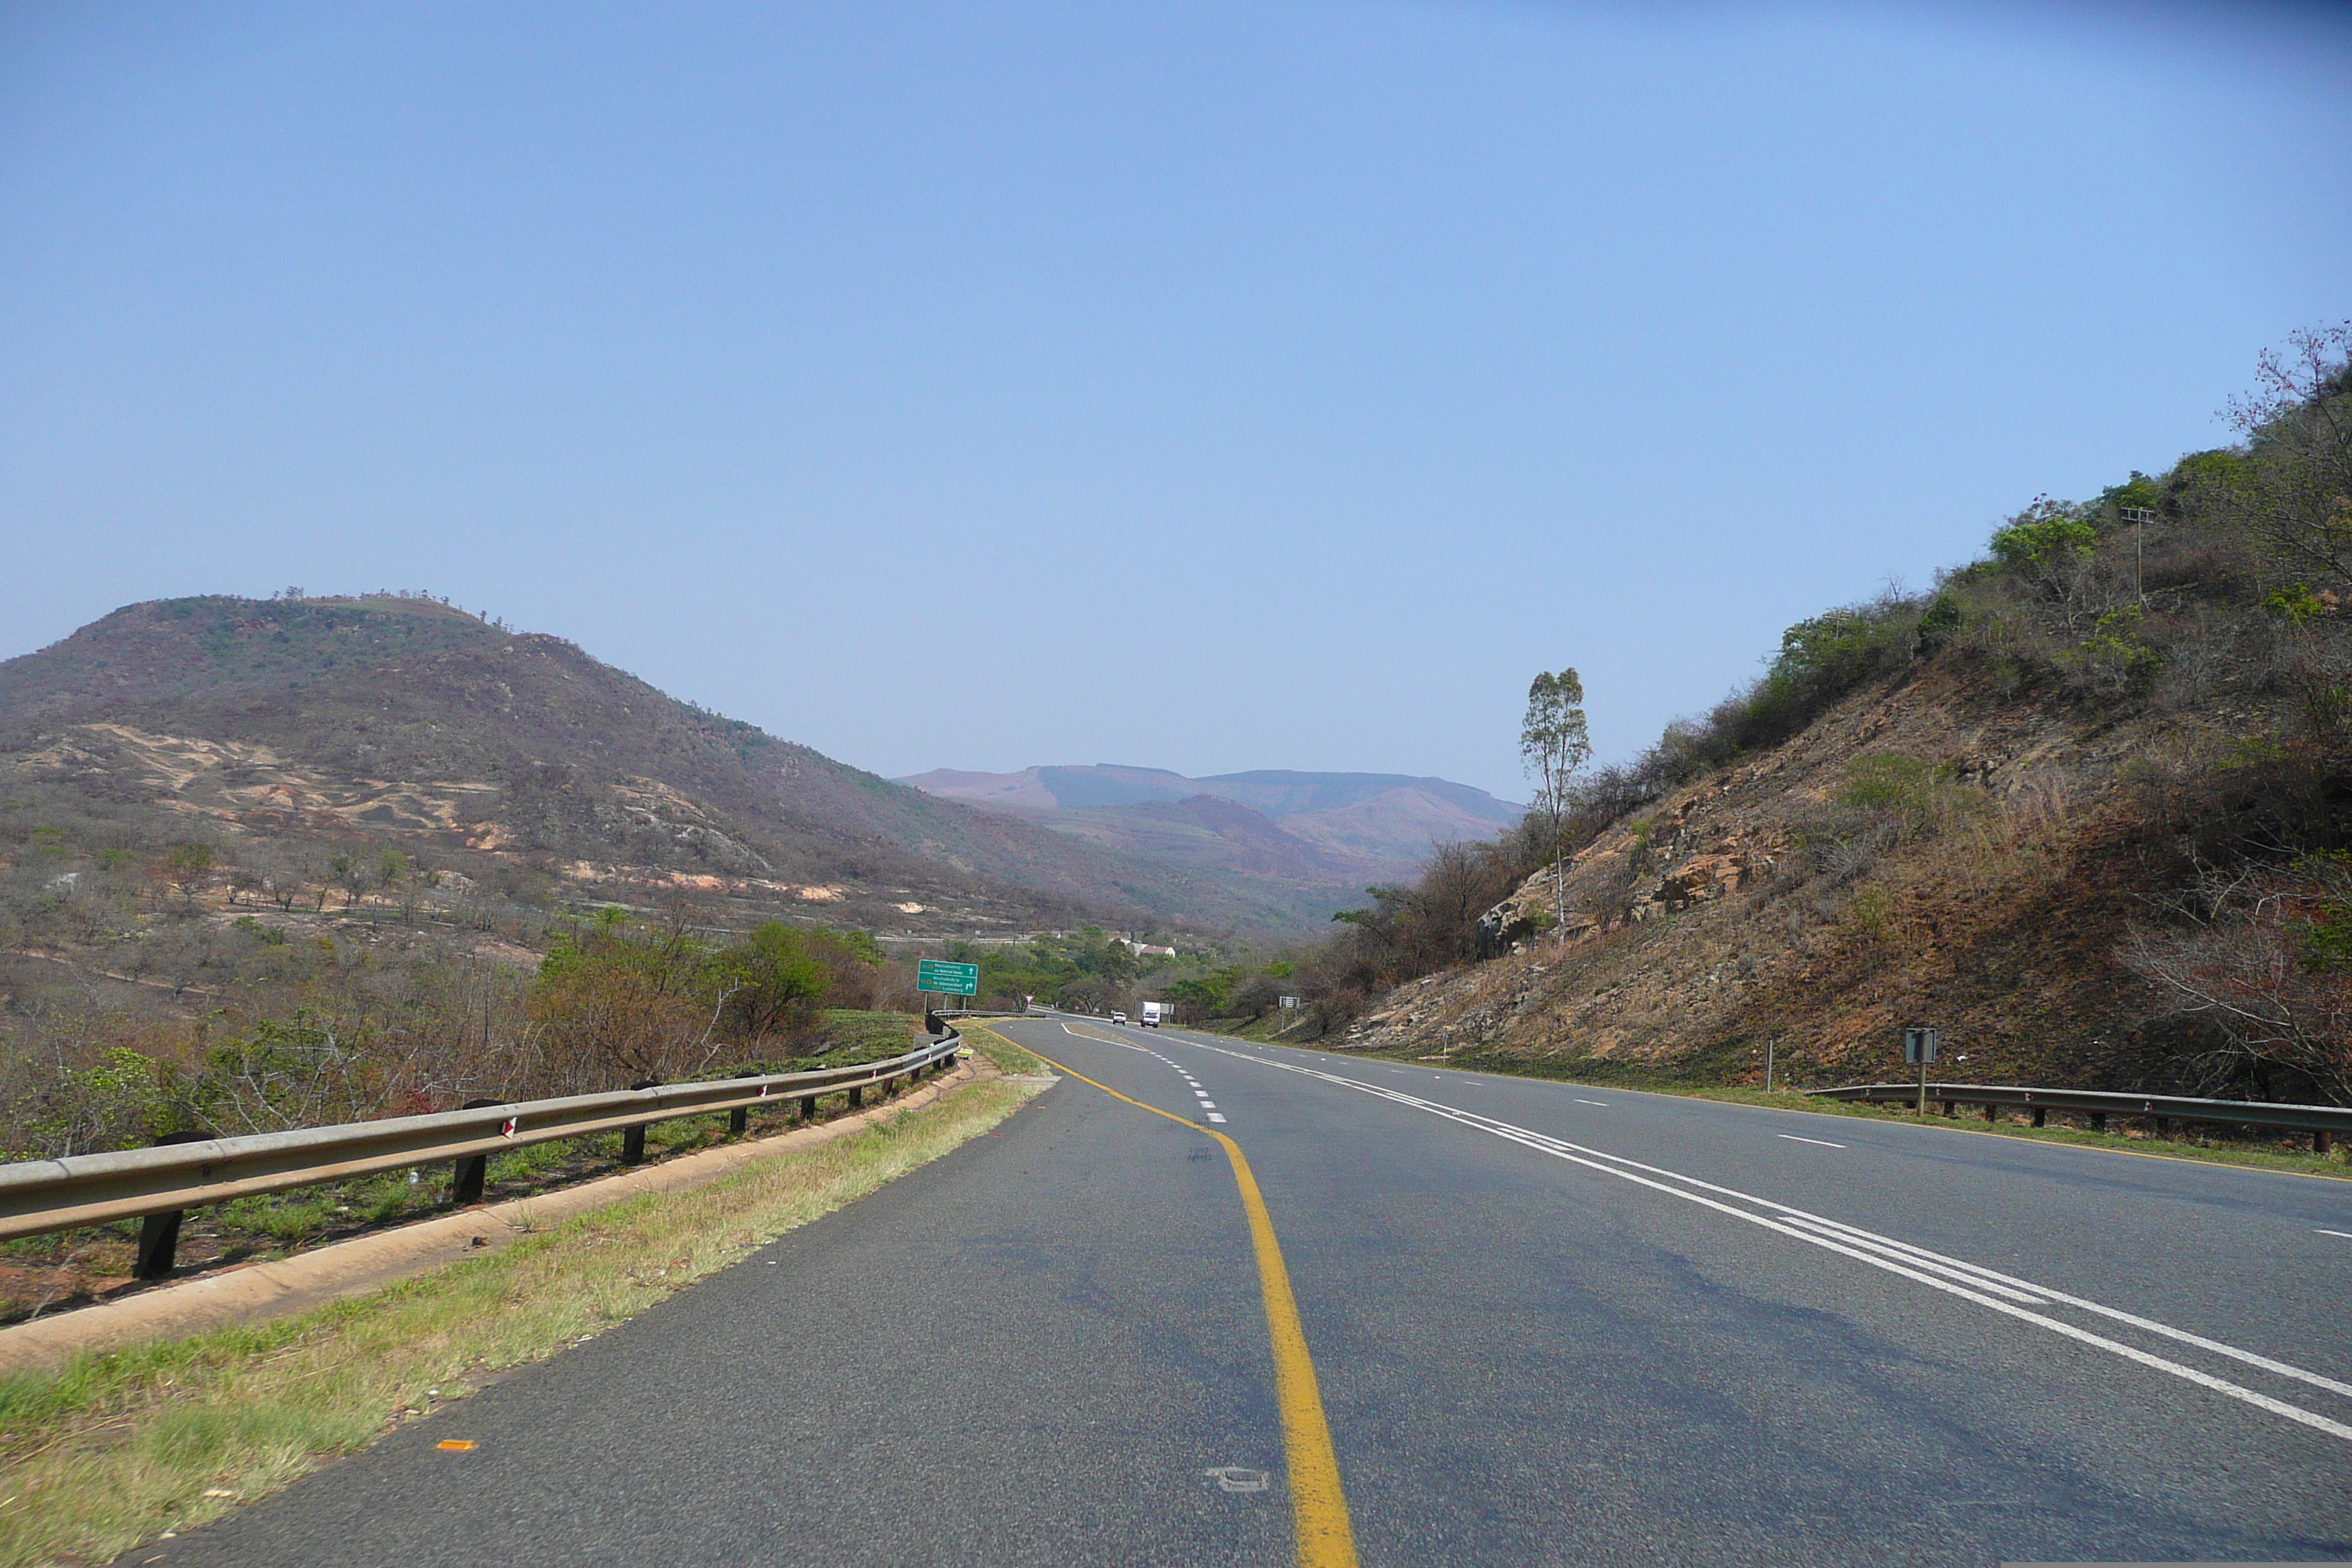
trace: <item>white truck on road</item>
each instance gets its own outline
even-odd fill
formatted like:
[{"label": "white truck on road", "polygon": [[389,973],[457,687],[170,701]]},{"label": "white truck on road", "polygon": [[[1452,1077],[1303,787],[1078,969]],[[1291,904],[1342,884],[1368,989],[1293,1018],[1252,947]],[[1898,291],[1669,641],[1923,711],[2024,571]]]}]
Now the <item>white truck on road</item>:
[{"label": "white truck on road", "polygon": [[1164,1022],[1172,1021],[1174,1005],[1155,1001],[1147,1001],[1142,1005],[1140,1024],[1144,1027],[1158,1027]]}]

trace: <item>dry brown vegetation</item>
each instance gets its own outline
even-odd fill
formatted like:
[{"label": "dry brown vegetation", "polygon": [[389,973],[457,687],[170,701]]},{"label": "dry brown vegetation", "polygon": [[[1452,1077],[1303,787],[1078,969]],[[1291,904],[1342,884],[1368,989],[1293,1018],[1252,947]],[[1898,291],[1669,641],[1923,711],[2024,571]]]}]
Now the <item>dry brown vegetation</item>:
[{"label": "dry brown vegetation", "polygon": [[1047,832],[929,799],[665,696],[553,638],[521,637],[418,594],[320,600],[291,592],[269,602],[210,597],[132,605],[40,652],[0,666],[0,1154],[58,1154],[123,1146],[182,1129],[230,1133],[446,1108],[465,1100],[586,1090],[824,1052],[819,1009],[915,1009],[911,968],[863,933],[952,920],[958,932],[1054,916],[1067,900],[1003,879],[1024,868],[1067,879],[1089,862]]},{"label": "dry brown vegetation", "polygon": [[[1701,720],[1675,724],[1635,763],[1587,775],[1570,797],[1565,900],[1554,897],[1540,835],[1447,850],[1415,888],[1386,890],[1307,966],[1325,1037],[1355,1045],[1570,1073],[1734,1082],[1757,1073],[1767,1038],[1780,1038],[1785,1068],[1812,1082],[1883,1075],[1900,1023],[1938,1023],[1956,1051],[1952,1077],[2291,1098],[2347,1099],[2352,1055],[2344,1016],[2352,957],[2352,331],[2336,328],[2263,360],[2258,395],[2239,405],[2244,444],[2187,457],[2158,479],[2136,474],[2086,504],[2038,500],[1994,532],[1991,556],[1916,595],[1895,593],[1792,626],[1767,676]],[[1501,884],[1477,920],[1462,912]]]}]

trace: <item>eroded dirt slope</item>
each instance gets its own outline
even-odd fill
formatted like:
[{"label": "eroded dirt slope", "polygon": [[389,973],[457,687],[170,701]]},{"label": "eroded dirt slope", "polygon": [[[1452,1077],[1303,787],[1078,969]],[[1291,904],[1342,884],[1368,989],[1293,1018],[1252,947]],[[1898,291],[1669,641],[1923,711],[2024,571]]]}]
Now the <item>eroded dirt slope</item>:
[{"label": "eroded dirt slope", "polygon": [[1488,919],[1503,956],[1398,988],[1348,1034],[1347,1046],[1559,1069],[1735,1079],[1760,1071],[1765,1040],[1778,1037],[1780,1062],[1800,1082],[1900,1075],[1899,1026],[1914,1020],[1939,1026],[1957,1077],[2116,1086],[2163,1077],[2157,997],[2116,956],[2129,922],[2148,913],[2147,896],[2179,875],[2180,848],[2152,805],[2172,764],[2227,740],[2239,715],[2111,718],[2092,707],[2000,700],[1947,668],[1856,695],[1780,748],[1658,802],[1571,858],[1559,900],[1550,871],[1533,877]]}]

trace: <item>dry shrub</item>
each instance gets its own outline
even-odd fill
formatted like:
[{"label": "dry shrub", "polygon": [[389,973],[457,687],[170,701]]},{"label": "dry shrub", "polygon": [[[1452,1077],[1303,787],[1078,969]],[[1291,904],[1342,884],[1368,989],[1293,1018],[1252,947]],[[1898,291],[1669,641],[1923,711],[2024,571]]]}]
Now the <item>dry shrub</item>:
[{"label": "dry shrub", "polygon": [[591,964],[544,978],[533,990],[530,1005],[531,1026],[522,1076],[541,1095],[597,1092],[647,1080],[665,1081],[688,1078],[709,1066],[718,1055],[715,1011],[687,996],[666,990],[653,976],[620,964]]},{"label": "dry shrub", "polygon": [[2204,1023],[2207,1047],[2182,1056],[2181,1066],[2210,1089],[2251,1083],[2258,1099],[2315,1094],[2334,1102],[2352,1099],[2352,858],[2332,854],[2305,858],[2284,868],[2205,869],[2192,885],[2164,903],[2165,923],[2135,926],[2120,951],[2123,963],[2171,997],[2175,1009]]}]

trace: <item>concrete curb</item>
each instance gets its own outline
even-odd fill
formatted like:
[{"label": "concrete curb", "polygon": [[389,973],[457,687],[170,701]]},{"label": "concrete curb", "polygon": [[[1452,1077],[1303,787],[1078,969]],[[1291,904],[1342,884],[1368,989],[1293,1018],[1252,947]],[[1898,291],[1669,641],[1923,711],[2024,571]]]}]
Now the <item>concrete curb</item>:
[{"label": "concrete curb", "polygon": [[266,1321],[369,1291],[509,1245],[522,1236],[641,1194],[684,1191],[709,1184],[748,1162],[805,1152],[943,1098],[985,1077],[1001,1076],[974,1058],[930,1083],[869,1110],[767,1138],[720,1146],[534,1196],[489,1205],[347,1240],[278,1261],[246,1265],[0,1331],[0,1374],[44,1370],[78,1354],[184,1337],[237,1323]]}]

